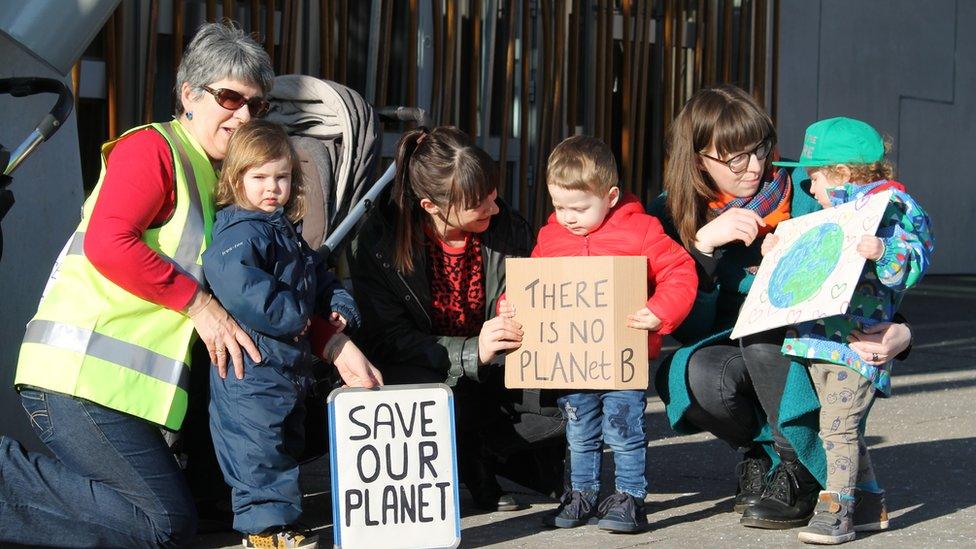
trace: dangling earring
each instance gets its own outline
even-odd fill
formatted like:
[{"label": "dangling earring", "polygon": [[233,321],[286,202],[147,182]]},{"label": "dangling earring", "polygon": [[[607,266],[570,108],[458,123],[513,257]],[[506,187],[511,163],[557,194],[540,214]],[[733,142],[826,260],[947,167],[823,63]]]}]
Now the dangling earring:
[{"label": "dangling earring", "polygon": [[193,113],[188,111],[187,113],[186,111],[186,116],[188,120],[192,120],[193,118]]}]

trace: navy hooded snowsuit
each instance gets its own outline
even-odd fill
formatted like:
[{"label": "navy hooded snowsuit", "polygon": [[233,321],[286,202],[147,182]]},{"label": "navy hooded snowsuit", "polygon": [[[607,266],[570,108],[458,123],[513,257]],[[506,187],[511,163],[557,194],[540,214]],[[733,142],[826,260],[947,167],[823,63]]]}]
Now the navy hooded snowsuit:
[{"label": "navy hooded snowsuit", "polygon": [[222,380],[211,367],[210,425],[217,456],[227,484],[231,485],[235,529],[244,533],[260,533],[269,527],[295,523],[302,511],[296,458],[304,444],[304,399],[311,382],[312,353],[305,331],[312,314],[336,311],[348,320],[347,330],[356,330],[361,319],[352,297],[326,268],[325,262],[307,245],[281,211],[267,213],[230,206],[217,213],[212,240],[203,257],[204,272],[214,295],[255,342],[263,359],[257,365],[244,353],[245,377],[239,381],[232,373]]}]

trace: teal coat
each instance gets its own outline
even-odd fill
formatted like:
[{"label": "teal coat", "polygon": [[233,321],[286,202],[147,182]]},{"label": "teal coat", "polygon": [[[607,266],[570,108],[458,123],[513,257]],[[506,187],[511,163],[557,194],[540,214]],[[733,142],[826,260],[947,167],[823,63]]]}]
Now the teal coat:
[{"label": "teal coat", "polygon": [[[739,309],[755,277],[745,268],[759,263],[761,241],[757,239],[751,246],[735,245],[726,247],[716,270],[717,283],[713,291],[707,293],[699,291],[691,314],[673,336],[685,345],[665,359],[658,370],[655,383],[657,391],[665,405],[670,424],[675,431],[688,434],[701,431],[684,417],[691,403],[687,382],[687,366],[691,355],[699,349],[728,339]],[[780,431],[792,444],[800,461],[824,484],[826,476],[826,461],[819,437],[819,402],[804,364],[792,362],[779,412]],[[809,185],[805,172],[794,173],[791,212],[793,217],[819,210],[821,205],[802,188]],[[648,212],[661,220],[666,232],[673,238],[680,241],[673,223],[665,208],[664,195],[660,195],[649,207]],[[760,419],[762,427],[756,434],[755,440],[764,444],[775,462],[778,458],[772,450],[771,430],[764,417]]]}]

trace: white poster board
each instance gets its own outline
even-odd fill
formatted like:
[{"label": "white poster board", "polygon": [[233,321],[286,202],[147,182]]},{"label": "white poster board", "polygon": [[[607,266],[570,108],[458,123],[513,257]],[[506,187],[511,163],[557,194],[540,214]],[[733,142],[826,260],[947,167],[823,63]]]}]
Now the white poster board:
[{"label": "white poster board", "polygon": [[444,384],[391,386],[377,389],[337,389],[329,395],[329,406],[334,542],[338,548],[421,548],[456,547],[461,540],[452,391]]},{"label": "white poster board", "polygon": [[731,335],[734,339],[775,328],[846,313],[853,293],[864,267],[865,258],[857,252],[857,245],[863,235],[875,235],[892,191],[863,196],[858,200],[779,223],[775,231],[780,241],[763,259]]}]

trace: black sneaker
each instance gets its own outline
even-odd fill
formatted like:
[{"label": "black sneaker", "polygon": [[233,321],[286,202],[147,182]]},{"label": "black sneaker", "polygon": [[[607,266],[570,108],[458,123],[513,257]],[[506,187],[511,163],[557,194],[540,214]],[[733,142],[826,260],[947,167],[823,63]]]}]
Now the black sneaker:
[{"label": "black sneaker", "polygon": [[798,460],[780,461],[767,485],[759,502],[745,510],[740,522],[743,526],[766,529],[786,529],[805,526],[813,515],[820,488],[819,483]]},{"label": "black sneaker", "polygon": [[501,511],[513,511],[521,509],[522,505],[512,494],[504,491],[498,483],[494,469],[495,465],[493,460],[486,456],[478,456],[459,463],[459,467],[463,467],[461,471],[461,480],[467,487],[477,508],[490,512]]},{"label": "black sneaker", "polygon": [[572,528],[586,524],[594,515],[597,496],[597,492],[571,490],[564,493],[561,498],[560,504],[554,513],[544,516],[543,523],[548,526],[563,528]]},{"label": "black sneaker", "polygon": [[598,528],[617,533],[638,533],[647,529],[648,524],[643,501],[628,494],[618,492],[606,498],[600,505],[599,509],[600,519],[598,523]]},{"label": "black sneaker", "polygon": [[748,508],[756,504],[760,501],[765,485],[765,478],[769,470],[771,462],[767,456],[767,459],[747,457],[738,463],[735,470],[738,481],[736,495],[734,501],[734,512],[741,514]]}]

